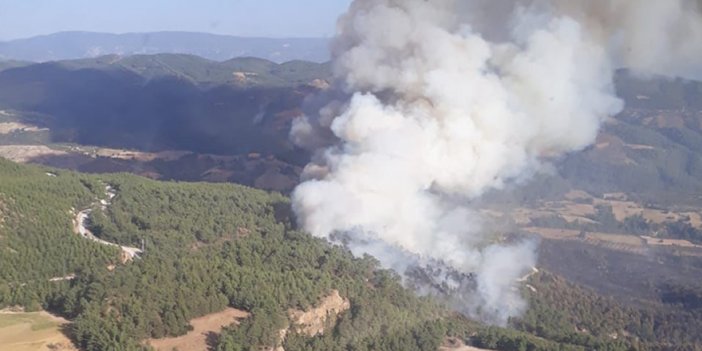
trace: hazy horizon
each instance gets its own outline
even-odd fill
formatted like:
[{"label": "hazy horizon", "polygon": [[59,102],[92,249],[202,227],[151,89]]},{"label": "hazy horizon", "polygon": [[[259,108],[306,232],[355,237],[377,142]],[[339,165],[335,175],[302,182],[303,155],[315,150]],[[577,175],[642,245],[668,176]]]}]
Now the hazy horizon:
[{"label": "hazy horizon", "polygon": [[332,39],[334,35],[306,36],[272,36],[250,35],[225,34],[221,33],[201,31],[173,30],[134,31],[116,32],[93,31],[87,30],[62,30],[54,32],[10,39],[0,39],[0,42],[10,42],[50,36],[69,33],[82,33],[89,34],[112,35],[118,36],[123,35],[161,33],[173,33],[196,34],[212,35],[216,36],[245,38],[250,39],[328,39]]},{"label": "hazy horizon", "polygon": [[2,6],[0,21],[4,24],[0,30],[0,41],[9,41],[64,32],[92,32],[114,34],[157,32],[193,32],[244,37],[275,38],[307,38],[330,37],[335,34],[337,17],[346,10],[351,0],[304,0],[293,2],[282,2],[271,0],[240,0],[236,1],[204,0],[197,3],[182,1],[154,0],[147,3],[136,0],[128,0],[117,2],[97,2],[89,0],[69,0],[58,2],[47,0],[6,0]]}]

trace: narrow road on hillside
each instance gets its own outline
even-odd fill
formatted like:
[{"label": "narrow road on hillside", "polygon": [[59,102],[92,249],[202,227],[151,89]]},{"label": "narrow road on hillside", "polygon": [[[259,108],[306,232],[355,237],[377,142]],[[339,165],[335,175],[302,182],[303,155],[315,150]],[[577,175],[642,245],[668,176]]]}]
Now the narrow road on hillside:
[{"label": "narrow road on hillside", "polygon": [[[123,257],[123,261],[128,261],[133,259],[142,253],[142,250],[134,247],[123,246],[97,238],[90,230],[88,227],[88,222],[93,209],[91,208],[87,208],[77,213],[74,219],[74,232],[85,238],[99,243],[105,245],[117,247],[121,249]],[[105,192],[107,199],[100,200],[100,209],[103,211],[107,210],[112,200],[117,194],[114,188],[108,185],[105,188]],[[97,205],[96,202],[93,206]]]}]

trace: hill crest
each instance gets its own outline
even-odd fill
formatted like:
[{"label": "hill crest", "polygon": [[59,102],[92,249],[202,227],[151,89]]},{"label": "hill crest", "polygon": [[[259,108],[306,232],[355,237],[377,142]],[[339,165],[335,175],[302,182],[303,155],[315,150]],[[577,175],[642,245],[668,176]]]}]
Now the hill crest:
[{"label": "hill crest", "polygon": [[270,38],[244,37],[194,32],[151,32],[118,34],[74,31],[76,32],[60,32],[52,34],[0,42],[0,59],[41,62],[73,59],[92,58],[112,54],[127,56],[141,54],[174,53],[195,55],[218,61],[222,61],[238,57],[252,56],[264,58],[279,63],[294,60],[321,62],[329,61],[328,38]]}]

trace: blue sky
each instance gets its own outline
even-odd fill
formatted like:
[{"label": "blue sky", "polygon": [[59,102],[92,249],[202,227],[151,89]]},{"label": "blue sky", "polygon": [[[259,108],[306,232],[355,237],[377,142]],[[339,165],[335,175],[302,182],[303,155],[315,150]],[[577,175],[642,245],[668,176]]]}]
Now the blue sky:
[{"label": "blue sky", "polygon": [[336,18],[348,7],[351,0],[0,0],[0,40],[7,40],[63,31],[74,30],[120,33],[169,30],[205,32],[246,36],[289,37],[333,36],[335,29]]}]

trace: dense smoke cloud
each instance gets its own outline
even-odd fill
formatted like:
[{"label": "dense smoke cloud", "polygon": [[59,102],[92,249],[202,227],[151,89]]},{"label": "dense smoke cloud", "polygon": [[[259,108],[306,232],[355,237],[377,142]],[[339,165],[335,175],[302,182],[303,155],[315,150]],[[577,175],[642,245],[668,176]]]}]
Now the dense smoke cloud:
[{"label": "dense smoke cloud", "polygon": [[[525,304],[514,287],[515,281],[535,264],[534,244],[527,242],[500,242],[485,229],[470,203],[485,192],[528,178],[552,157],[580,150],[594,141],[601,121],[621,111],[622,103],[615,95],[612,80],[615,68],[626,66],[642,73],[696,77],[702,34],[698,1],[629,1],[399,0],[356,0],[339,22],[339,32],[334,44],[334,70],[339,92],[317,112],[295,121],[291,137],[299,144],[315,150],[314,161],[306,168],[305,181],[294,191],[293,205],[302,225],[316,236],[340,239],[356,254],[373,254],[385,266],[406,275],[409,284],[418,267],[430,283],[415,287],[430,294],[434,290],[455,292],[462,311],[500,325],[524,310]],[[461,275],[473,277],[467,287]]]}]

